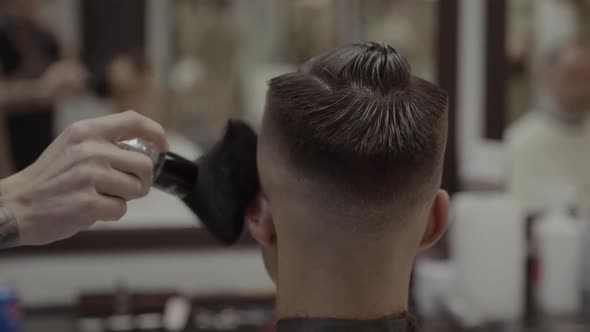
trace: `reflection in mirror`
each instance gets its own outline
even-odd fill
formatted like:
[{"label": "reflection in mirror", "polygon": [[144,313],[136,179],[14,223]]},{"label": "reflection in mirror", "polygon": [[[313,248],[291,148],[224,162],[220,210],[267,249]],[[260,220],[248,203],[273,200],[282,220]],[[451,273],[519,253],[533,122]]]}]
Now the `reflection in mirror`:
[{"label": "reflection in mirror", "polygon": [[506,85],[508,98],[506,110],[506,126],[508,126],[537,104],[541,97],[542,83],[542,71],[545,66],[544,60],[550,52],[568,39],[573,37],[582,26],[579,22],[589,21],[579,6],[580,2],[543,0],[539,1],[525,0],[513,0],[507,2],[507,8],[506,55],[509,66],[508,80]]}]

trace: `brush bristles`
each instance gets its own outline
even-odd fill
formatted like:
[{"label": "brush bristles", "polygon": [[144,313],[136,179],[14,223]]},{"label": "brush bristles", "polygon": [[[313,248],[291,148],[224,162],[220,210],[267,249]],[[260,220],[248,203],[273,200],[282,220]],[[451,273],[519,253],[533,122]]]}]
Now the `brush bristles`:
[{"label": "brush bristles", "polygon": [[244,211],[259,189],[259,184],[256,161],[256,154],[257,138],[255,132],[247,125],[241,121],[231,120],[228,124],[223,138],[207,153],[197,161],[199,168],[199,174],[194,192],[185,198],[185,203],[198,215],[202,222],[214,236],[224,243],[229,245],[238,240],[243,230]]}]

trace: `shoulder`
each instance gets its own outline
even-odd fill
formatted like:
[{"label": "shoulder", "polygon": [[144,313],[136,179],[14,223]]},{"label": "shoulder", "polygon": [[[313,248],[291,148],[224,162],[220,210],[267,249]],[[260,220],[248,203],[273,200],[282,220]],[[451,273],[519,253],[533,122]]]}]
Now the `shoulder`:
[{"label": "shoulder", "polygon": [[528,147],[532,145],[541,144],[547,134],[552,129],[550,119],[539,111],[532,110],[518,120],[508,128],[505,137],[506,143],[509,148]]}]

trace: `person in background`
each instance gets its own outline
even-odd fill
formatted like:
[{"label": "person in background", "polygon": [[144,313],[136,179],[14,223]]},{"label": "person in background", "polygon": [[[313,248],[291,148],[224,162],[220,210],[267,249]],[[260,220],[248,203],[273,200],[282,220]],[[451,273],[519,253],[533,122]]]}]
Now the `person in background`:
[{"label": "person in background", "polygon": [[270,81],[258,148],[257,158],[261,190],[246,211],[245,222],[252,235],[262,246],[265,265],[277,288],[278,332],[329,331],[414,331],[414,326],[407,316],[410,278],[414,260],[419,250],[435,243],[446,229],[449,194],[440,189],[447,130],[447,97],[445,92],[435,85],[412,75],[407,61],[388,44],[368,43],[342,46],[307,61],[298,71],[277,77]]},{"label": "person in background", "polygon": [[155,80],[151,66],[144,54],[140,51],[124,52],[114,57],[107,66],[106,71],[107,95],[113,104],[114,112],[121,112],[130,109],[137,109],[144,115],[154,119],[159,117],[160,108],[162,100],[161,90]]},{"label": "person in background", "polygon": [[506,135],[507,155],[507,189],[522,205],[529,212],[538,212],[547,206],[551,188],[557,185],[577,189],[590,184],[590,124],[589,120],[590,102],[590,43],[584,39],[574,39],[561,45],[548,54],[542,73],[540,101],[536,107],[509,128]]},{"label": "person in background", "polygon": [[[14,168],[20,171],[36,160],[53,139],[53,112],[54,104],[60,97],[80,91],[84,88],[87,75],[82,65],[74,60],[62,60],[58,43],[50,33],[38,24],[38,3],[34,0],[1,0],[0,5],[3,15],[0,27],[0,133],[3,137],[0,152],[3,152],[0,170],[6,175]],[[13,166],[7,163],[12,158]]]},{"label": "person in background", "polygon": [[181,133],[175,125],[178,114],[165,105],[165,95],[163,89],[155,78],[151,65],[145,55],[140,51],[133,50],[120,53],[109,62],[106,69],[106,95],[112,105],[114,113],[122,112],[129,109],[135,109],[143,115],[161,124],[167,128],[167,138],[173,150],[177,153],[189,159],[195,159],[202,154],[201,148]]}]

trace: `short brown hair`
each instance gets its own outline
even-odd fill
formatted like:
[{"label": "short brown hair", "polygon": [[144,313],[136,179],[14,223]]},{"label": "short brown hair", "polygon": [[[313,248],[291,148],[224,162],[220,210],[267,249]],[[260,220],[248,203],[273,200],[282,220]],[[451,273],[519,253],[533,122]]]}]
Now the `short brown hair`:
[{"label": "short brown hair", "polygon": [[325,179],[339,188],[339,192],[374,203],[382,202],[393,204],[392,199],[405,202],[416,201],[427,183],[439,187],[440,174],[446,139],[446,118],[447,94],[434,84],[411,75],[410,64],[392,47],[384,43],[349,44],[330,51],[307,61],[298,71],[277,77],[270,81],[264,127],[269,127],[291,164],[316,178]]}]

